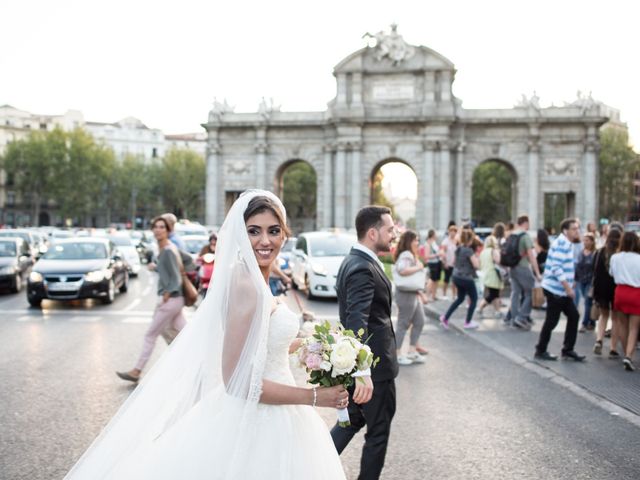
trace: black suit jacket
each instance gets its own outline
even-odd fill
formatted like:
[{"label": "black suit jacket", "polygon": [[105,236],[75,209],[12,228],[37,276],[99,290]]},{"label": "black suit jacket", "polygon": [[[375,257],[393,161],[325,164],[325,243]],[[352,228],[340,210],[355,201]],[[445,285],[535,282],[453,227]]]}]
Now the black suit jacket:
[{"label": "black suit jacket", "polygon": [[372,370],[372,381],[381,381],[395,378],[398,373],[395,333],[391,321],[392,287],[384,272],[373,258],[358,249],[352,248],[339,269],[336,281],[340,320],[345,328],[353,330],[357,334],[358,329],[363,328],[365,332],[364,338],[372,337],[367,341],[375,357],[379,357],[380,361]]}]

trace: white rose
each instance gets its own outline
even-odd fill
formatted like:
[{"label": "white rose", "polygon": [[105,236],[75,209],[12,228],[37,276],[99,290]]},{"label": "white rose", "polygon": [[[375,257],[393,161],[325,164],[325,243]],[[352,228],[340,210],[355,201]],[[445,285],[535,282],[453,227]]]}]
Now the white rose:
[{"label": "white rose", "polygon": [[339,375],[350,373],[356,366],[356,359],[358,351],[354,349],[352,342],[345,340],[334,345],[333,349],[330,356],[330,360],[333,366],[332,376],[336,377]]},{"label": "white rose", "polygon": [[330,371],[332,367],[331,363],[328,361],[324,361],[320,364],[320,368],[325,371]]}]

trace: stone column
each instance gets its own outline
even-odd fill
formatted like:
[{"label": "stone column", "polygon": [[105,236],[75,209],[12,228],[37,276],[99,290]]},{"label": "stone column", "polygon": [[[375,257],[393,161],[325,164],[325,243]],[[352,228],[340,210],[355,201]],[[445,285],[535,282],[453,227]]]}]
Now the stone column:
[{"label": "stone column", "polygon": [[439,211],[438,220],[436,226],[439,229],[445,229],[450,219],[451,213],[451,168],[449,146],[448,142],[441,142],[439,155],[440,159],[439,164],[440,168],[438,173],[440,188],[438,201],[439,203]]},{"label": "stone column", "polygon": [[589,126],[586,140],[584,144],[583,169],[582,181],[583,185],[583,216],[580,220],[584,226],[588,221],[598,222],[597,214],[598,197],[597,184],[597,159],[598,143],[596,137],[596,131],[595,126]]},{"label": "stone column", "polygon": [[265,189],[267,188],[266,171],[266,158],[267,148],[266,127],[259,127],[256,131],[256,143],[255,147],[256,157],[256,175],[255,182],[256,188]]},{"label": "stone column", "polygon": [[333,150],[331,145],[326,145],[323,147],[324,155],[324,164],[322,197],[323,203],[322,207],[317,209],[318,214],[322,211],[322,220],[323,224],[322,227],[326,228],[333,227],[333,216],[332,214],[334,209],[333,202],[333,185],[332,164]]},{"label": "stone column", "polygon": [[455,213],[454,215],[456,223],[460,222],[464,215],[464,159],[465,143],[461,141],[457,146],[457,151],[455,167],[455,202],[454,209]]},{"label": "stone column", "polygon": [[[527,214],[529,217],[531,228],[536,229],[541,228],[539,212],[540,198],[540,194],[539,179],[541,174],[539,166],[540,161],[539,126],[536,124],[529,124],[528,154],[527,175],[527,189],[528,197]],[[521,185],[525,182],[520,177],[517,182]]]},{"label": "stone column", "polygon": [[347,226],[345,217],[347,208],[346,185],[346,144],[341,142],[337,146],[334,182],[335,187],[334,206],[334,211],[335,227],[345,228]]},{"label": "stone column", "polygon": [[350,214],[347,223],[350,226],[355,226],[355,219],[358,211],[361,207],[362,196],[361,187],[362,182],[361,175],[361,163],[360,159],[361,155],[361,144],[357,142],[351,145],[351,171]]},{"label": "stone column", "polygon": [[221,219],[218,218],[219,200],[222,195],[218,187],[220,178],[223,172],[219,172],[219,166],[220,146],[217,140],[217,132],[210,132],[207,145],[206,168],[205,205],[205,220],[207,225],[219,225]]},{"label": "stone column", "polygon": [[421,216],[423,223],[419,228],[435,228],[435,194],[434,190],[435,184],[435,153],[436,143],[432,141],[425,141],[423,144],[423,177],[422,181],[423,187],[423,196],[419,205],[422,205],[423,212]]}]

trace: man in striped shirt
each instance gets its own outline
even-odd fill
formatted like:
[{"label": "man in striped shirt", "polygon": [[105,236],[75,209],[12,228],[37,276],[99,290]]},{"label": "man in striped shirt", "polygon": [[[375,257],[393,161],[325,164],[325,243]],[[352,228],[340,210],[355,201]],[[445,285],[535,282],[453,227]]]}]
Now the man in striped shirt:
[{"label": "man in striped shirt", "polygon": [[576,353],[574,347],[576,341],[579,319],[579,313],[574,303],[575,293],[573,288],[575,280],[573,245],[579,238],[579,225],[576,219],[565,219],[560,226],[561,234],[554,240],[548,253],[542,282],[542,286],[547,302],[546,318],[540,334],[534,357],[541,360],[557,360],[557,356],[549,353],[547,349],[553,329],[557,326],[561,313],[565,313],[567,320],[564,341],[561,353],[562,358],[584,361],[585,357]]}]

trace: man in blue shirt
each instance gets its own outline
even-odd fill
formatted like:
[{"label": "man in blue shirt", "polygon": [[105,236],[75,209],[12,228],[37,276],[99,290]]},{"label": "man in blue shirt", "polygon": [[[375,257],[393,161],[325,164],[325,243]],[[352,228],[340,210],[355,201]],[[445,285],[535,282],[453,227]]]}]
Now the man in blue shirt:
[{"label": "man in blue shirt", "polygon": [[563,358],[582,361],[586,358],[574,352],[579,320],[579,314],[574,302],[575,294],[574,288],[575,278],[575,270],[573,244],[579,237],[579,225],[576,219],[565,219],[560,226],[561,234],[554,240],[549,251],[542,281],[542,286],[547,302],[546,318],[540,334],[534,357],[541,360],[557,360],[557,356],[550,354],[547,349],[553,329],[557,326],[561,312],[567,316],[567,325],[561,354]]}]

